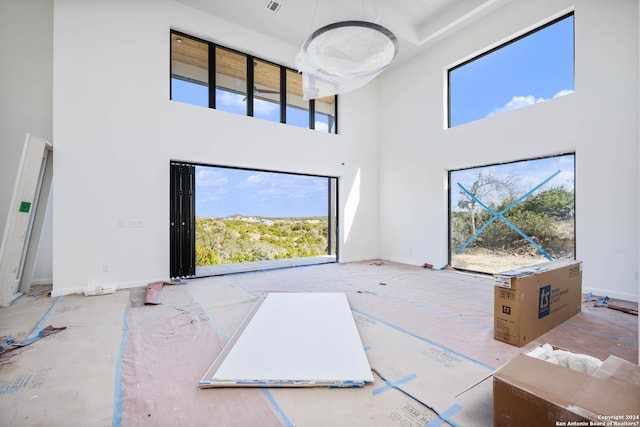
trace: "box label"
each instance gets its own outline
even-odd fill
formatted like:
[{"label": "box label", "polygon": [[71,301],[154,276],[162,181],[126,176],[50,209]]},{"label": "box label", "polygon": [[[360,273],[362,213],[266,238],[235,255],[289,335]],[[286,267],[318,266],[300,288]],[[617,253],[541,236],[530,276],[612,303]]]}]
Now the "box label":
[{"label": "box label", "polygon": [[515,301],[516,299],[516,291],[513,290],[497,289],[498,292],[497,297],[500,299],[511,301]]},{"label": "box label", "polygon": [[495,276],[494,279],[494,286],[511,289],[511,278],[509,277],[505,277]]},{"label": "box label", "polygon": [[547,285],[540,288],[539,297],[539,302],[538,319],[548,316],[550,314],[551,296],[551,285]]},{"label": "box label", "polygon": [[569,278],[571,278],[579,276],[582,270],[582,263],[577,264],[579,265],[572,266],[569,270]]},{"label": "box label", "polygon": [[502,305],[502,313],[507,315],[511,315],[511,308],[510,306]]}]

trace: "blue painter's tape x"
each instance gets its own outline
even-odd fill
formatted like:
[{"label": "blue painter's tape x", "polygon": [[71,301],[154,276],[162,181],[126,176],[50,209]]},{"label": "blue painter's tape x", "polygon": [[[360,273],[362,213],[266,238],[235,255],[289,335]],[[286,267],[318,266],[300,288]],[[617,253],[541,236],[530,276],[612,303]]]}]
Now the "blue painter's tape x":
[{"label": "blue painter's tape x", "polygon": [[372,370],[377,374],[387,383],[387,386],[379,388],[373,391],[374,396],[384,391],[394,388],[400,391],[406,395],[412,398],[432,411],[440,418],[436,419],[432,419],[426,426],[440,426],[444,420],[452,427],[461,427],[460,425],[450,419],[450,417],[463,408],[459,405],[455,404],[445,412],[441,414],[432,406],[400,387],[398,386],[403,383],[417,378],[416,373],[394,382],[391,381],[376,369],[372,367]]},{"label": "blue painter's tape x", "polygon": [[560,169],[531,190],[499,212],[496,212],[482,202],[458,182],[457,185],[470,197],[485,209],[494,215],[491,219],[484,224],[467,242],[460,247],[456,253],[459,254],[475,240],[479,234],[483,231],[492,223],[499,218],[529,242],[546,258],[550,261],[553,259],[545,251],[528,236],[503,216],[507,212],[519,203],[528,197],[538,189],[547,183],[561,172]]},{"label": "blue painter's tape x", "polygon": [[386,385],[377,389],[373,390],[373,395],[376,395],[393,388],[396,388],[397,386],[417,378],[417,374],[413,374],[406,377],[393,382],[386,379],[385,378]]}]

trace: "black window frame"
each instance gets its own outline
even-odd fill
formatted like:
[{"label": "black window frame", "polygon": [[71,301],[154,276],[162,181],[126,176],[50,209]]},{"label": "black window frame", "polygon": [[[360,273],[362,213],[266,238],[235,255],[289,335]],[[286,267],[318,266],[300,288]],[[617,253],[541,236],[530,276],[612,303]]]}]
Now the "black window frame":
[{"label": "black window frame", "polygon": [[197,167],[208,167],[229,169],[321,178],[328,180],[327,206],[328,255],[336,257],[334,262],[339,262],[340,252],[340,209],[339,205],[340,195],[339,191],[341,178],[339,176],[321,175],[255,168],[239,167],[208,163],[170,160],[170,254],[170,275],[172,279],[203,277],[197,275],[196,244],[196,195],[197,185],[195,176]]},{"label": "black window frame", "polygon": [[453,266],[452,254],[453,250],[451,243],[453,235],[453,231],[451,226],[452,222],[452,207],[451,209],[452,199],[451,194],[453,186],[451,177],[453,173],[465,170],[507,165],[567,156],[573,156],[573,174],[574,178],[573,187],[574,222],[573,239],[573,260],[577,260],[577,227],[574,226],[577,222],[576,196],[577,192],[575,179],[577,164],[577,155],[576,151],[569,151],[559,153],[551,154],[544,156],[539,156],[510,161],[489,163],[475,166],[470,166],[447,170],[447,251],[447,265],[458,271],[467,272],[477,274],[492,275],[493,273]]},{"label": "black window frame", "polygon": [[[454,127],[463,125],[471,122],[466,122],[453,126],[452,127],[451,120],[451,72],[463,67],[468,64],[493,53],[505,47],[515,43],[557,23],[572,16],[574,20],[574,56],[573,60],[574,64],[574,83],[575,81],[575,11],[571,11],[561,16],[553,19],[537,27],[503,43],[479,54],[454,66],[447,69],[447,77],[446,81],[447,87],[447,128],[450,129]],[[472,121],[481,120],[481,119],[472,120]]]},{"label": "black window frame", "polygon": [[[246,116],[253,117],[254,99],[254,69],[251,65],[255,59],[280,68],[280,124],[287,124],[286,119],[287,80],[286,71],[289,70],[296,73],[299,71],[225,46],[172,29],[170,32],[170,60],[169,97],[171,101],[173,95],[172,80],[174,78],[184,80],[182,76],[174,75],[172,71],[171,46],[171,36],[174,35],[207,44],[208,48],[208,108],[216,109],[216,49],[219,48],[227,50],[236,54],[245,56],[247,60],[246,85],[246,93],[247,101]],[[315,129],[315,100],[308,100],[308,129]],[[329,134],[338,134],[338,95],[334,95],[334,104],[333,127],[329,129]]]}]

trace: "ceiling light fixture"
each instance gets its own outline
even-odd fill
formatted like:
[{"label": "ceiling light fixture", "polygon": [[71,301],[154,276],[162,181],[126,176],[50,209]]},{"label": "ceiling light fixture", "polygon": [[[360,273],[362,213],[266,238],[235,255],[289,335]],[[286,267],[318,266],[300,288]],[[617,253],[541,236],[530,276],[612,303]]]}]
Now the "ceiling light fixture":
[{"label": "ceiling light fixture", "polygon": [[296,59],[296,65],[303,74],[303,90],[305,99],[313,99],[335,94],[347,92],[359,88],[371,80],[391,64],[398,52],[399,48],[398,38],[389,30],[378,24],[365,21],[342,21],[327,25],[315,31],[308,37]]}]

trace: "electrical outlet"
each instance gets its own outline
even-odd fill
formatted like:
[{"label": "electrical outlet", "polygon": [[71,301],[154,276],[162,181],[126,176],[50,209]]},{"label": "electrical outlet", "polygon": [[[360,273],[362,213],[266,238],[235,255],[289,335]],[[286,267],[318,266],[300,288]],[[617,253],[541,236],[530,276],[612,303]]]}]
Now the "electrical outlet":
[{"label": "electrical outlet", "polygon": [[129,227],[132,228],[143,228],[144,226],[144,221],[142,220],[129,220]]}]

